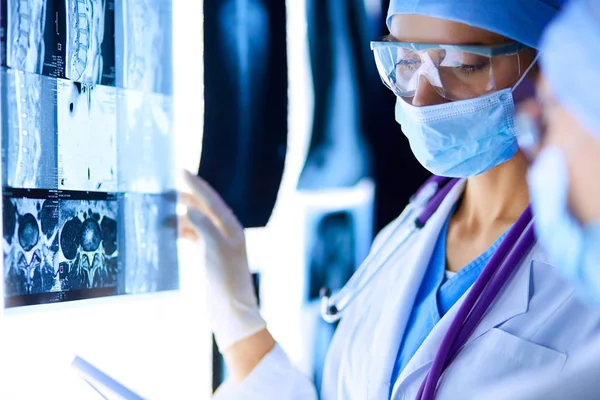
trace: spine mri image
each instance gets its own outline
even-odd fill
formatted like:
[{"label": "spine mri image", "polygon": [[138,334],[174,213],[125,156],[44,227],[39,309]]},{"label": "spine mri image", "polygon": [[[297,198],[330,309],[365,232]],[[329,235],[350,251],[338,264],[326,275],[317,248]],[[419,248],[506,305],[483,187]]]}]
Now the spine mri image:
[{"label": "spine mri image", "polygon": [[176,216],[174,140],[172,133],[172,91],[171,0],[0,0],[2,33],[1,102],[3,257],[3,277],[6,307],[11,307],[115,295],[133,294],[178,289],[177,228],[167,223]]},{"label": "spine mri image", "polygon": [[91,200],[89,195],[84,199],[64,199],[52,198],[43,192],[25,193],[15,196],[7,190],[4,194],[3,205],[5,274],[6,278],[6,296],[17,296],[85,289],[111,288],[114,293],[118,288],[117,198],[113,195],[105,195],[103,200]]}]

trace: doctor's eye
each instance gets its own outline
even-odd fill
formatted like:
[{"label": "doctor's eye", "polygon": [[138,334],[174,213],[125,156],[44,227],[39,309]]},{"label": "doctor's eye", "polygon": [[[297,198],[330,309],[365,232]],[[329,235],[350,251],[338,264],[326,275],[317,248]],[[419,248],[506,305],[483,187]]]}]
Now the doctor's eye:
[{"label": "doctor's eye", "polygon": [[469,75],[477,73],[481,71],[486,70],[489,65],[489,62],[484,62],[486,63],[482,63],[474,65],[464,64],[460,65],[459,69],[461,73],[465,75]]}]

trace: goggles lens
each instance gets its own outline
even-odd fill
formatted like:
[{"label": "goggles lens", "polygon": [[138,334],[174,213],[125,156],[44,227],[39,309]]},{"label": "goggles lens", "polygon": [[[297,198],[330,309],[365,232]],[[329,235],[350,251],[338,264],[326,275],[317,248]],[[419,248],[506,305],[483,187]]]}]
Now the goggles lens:
[{"label": "goggles lens", "polygon": [[479,97],[511,85],[521,76],[522,70],[519,53],[525,47],[517,43],[498,46],[462,46],[378,41],[371,43],[379,73],[384,84],[398,96],[408,98],[414,97],[421,79],[425,78],[440,95],[449,100],[463,100]]}]

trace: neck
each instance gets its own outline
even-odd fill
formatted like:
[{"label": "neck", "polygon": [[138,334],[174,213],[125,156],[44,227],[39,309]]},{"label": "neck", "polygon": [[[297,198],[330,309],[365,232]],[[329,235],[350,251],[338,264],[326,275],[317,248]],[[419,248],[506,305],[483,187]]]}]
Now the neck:
[{"label": "neck", "polygon": [[529,198],[526,177],[527,163],[522,153],[517,152],[515,156],[508,161],[484,173],[474,177],[468,178],[465,191],[460,204],[455,213],[455,217],[466,222],[470,222],[481,227],[489,226],[498,223],[514,223],[529,204]]}]

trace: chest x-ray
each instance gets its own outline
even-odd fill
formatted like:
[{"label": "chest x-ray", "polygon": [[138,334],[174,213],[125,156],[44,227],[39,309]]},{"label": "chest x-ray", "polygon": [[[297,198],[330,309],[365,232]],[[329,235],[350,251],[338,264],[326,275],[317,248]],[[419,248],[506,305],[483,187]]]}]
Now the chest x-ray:
[{"label": "chest x-ray", "polygon": [[177,289],[179,284],[175,226],[169,222],[175,215],[175,195],[174,138],[172,134],[171,0],[2,0],[0,4],[2,29],[2,68],[1,75],[3,238],[5,305],[9,307],[121,294],[131,294]]}]

